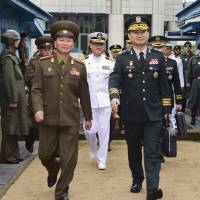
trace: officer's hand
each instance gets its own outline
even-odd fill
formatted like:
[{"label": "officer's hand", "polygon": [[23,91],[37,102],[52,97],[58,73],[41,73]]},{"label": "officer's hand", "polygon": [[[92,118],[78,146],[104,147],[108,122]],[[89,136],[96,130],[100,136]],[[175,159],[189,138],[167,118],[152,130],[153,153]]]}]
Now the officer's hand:
[{"label": "officer's hand", "polygon": [[17,108],[17,103],[10,103],[9,106],[11,108]]},{"label": "officer's hand", "polygon": [[40,111],[36,112],[34,117],[36,122],[40,122],[44,120],[44,112],[43,111]]},{"label": "officer's hand", "polygon": [[92,122],[90,120],[86,120],[88,121],[85,121],[85,128],[86,130],[90,130],[92,126]]},{"label": "officer's hand", "polygon": [[172,116],[172,114],[165,114],[164,116],[165,120],[168,119],[170,119]]},{"label": "officer's hand", "polygon": [[181,111],[182,109],[182,105],[181,104],[177,104],[176,106],[176,110]]},{"label": "officer's hand", "polygon": [[112,109],[113,113],[118,113],[118,107],[120,103],[118,99],[114,98],[116,99],[112,99],[111,104]]}]

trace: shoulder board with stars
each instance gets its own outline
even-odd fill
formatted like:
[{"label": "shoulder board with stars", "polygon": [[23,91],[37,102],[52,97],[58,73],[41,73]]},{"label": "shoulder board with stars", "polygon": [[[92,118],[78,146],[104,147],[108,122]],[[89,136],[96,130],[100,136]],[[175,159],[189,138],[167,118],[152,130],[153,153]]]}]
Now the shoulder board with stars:
[{"label": "shoulder board with stars", "polygon": [[53,58],[53,55],[48,56],[40,57],[40,60],[44,60],[48,59]]},{"label": "shoulder board with stars", "polygon": [[107,60],[114,61],[114,59],[110,57],[107,56],[105,57]]},{"label": "shoulder board with stars", "polygon": [[81,61],[83,61],[89,58],[89,55],[85,56],[86,55],[81,55],[79,59]]},{"label": "shoulder board with stars", "polygon": [[[79,59],[72,58],[72,61],[73,59],[76,63],[77,62],[81,64],[85,64],[81,61],[83,60],[77,60]],[[71,64],[72,64],[72,63],[71,62]]]}]

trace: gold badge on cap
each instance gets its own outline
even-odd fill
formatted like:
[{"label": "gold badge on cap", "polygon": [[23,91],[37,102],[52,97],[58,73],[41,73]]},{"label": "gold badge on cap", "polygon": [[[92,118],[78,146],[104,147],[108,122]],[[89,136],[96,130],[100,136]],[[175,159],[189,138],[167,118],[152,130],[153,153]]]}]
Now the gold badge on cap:
[{"label": "gold badge on cap", "polygon": [[54,63],[54,57],[51,58],[51,63]]},{"label": "gold badge on cap", "polygon": [[158,72],[154,72],[153,76],[155,77],[153,78],[158,78]]},{"label": "gold badge on cap", "polygon": [[172,79],[172,75],[169,75],[168,78],[170,81]]},{"label": "gold badge on cap", "polygon": [[129,73],[128,76],[129,78],[133,78],[133,74],[131,73]]},{"label": "gold badge on cap", "polygon": [[97,36],[98,39],[102,39],[103,37],[102,33],[98,33]]},{"label": "gold badge on cap", "polygon": [[69,31],[66,30],[61,31],[65,34]]},{"label": "gold badge on cap", "polygon": [[200,62],[198,62],[198,65],[200,65]]},{"label": "gold badge on cap", "polygon": [[50,66],[48,69],[48,72],[51,72],[52,70],[52,68]]},{"label": "gold badge on cap", "polygon": [[136,22],[139,23],[141,23],[141,17],[139,16],[136,17]]},{"label": "gold badge on cap", "polygon": [[46,42],[45,45],[50,45],[50,43]]},{"label": "gold badge on cap", "polygon": [[156,41],[160,41],[160,37],[158,35],[156,38]]}]

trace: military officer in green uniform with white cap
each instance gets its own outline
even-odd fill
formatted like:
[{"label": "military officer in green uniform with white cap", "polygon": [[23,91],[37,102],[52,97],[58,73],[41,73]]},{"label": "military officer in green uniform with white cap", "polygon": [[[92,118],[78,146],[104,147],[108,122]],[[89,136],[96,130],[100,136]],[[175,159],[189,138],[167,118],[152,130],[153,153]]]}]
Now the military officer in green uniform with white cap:
[{"label": "military officer in green uniform with white cap", "polygon": [[[68,191],[69,185],[73,178],[74,172],[76,166],[78,153],[78,141],[80,117],[79,114],[79,98],[85,118],[85,129],[90,129],[92,116],[89,91],[87,81],[87,77],[85,65],[81,62],[71,57],[69,54],[74,46],[74,41],[78,39],[79,30],[78,25],[71,21],[56,21],[51,27],[51,37],[53,38],[56,50],[54,55],[47,57],[41,58],[38,64],[33,81],[32,90],[32,96],[33,110],[35,114],[35,120],[40,123],[39,130],[39,157],[42,163],[46,168],[48,172],[47,184],[51,188],[57,181],[55,192],[55,200],[69,200]],[[57,176],[60,169],[61,171],[58,183],[57,180]],[[56,159],[57,153],[60,159],[60,162]]]},{"label": "military officer in green uniform with white cap", "polygon": [[[149,35],[149,28],[148,18],[138,16],[127,22],[128,34],[133,46],[130,50],[122,53],[116,60],[114,71],[110,76],[109,89],[112,108],[114,113],[118,111],[118,106],[120,103],[121,109],[121,119],[123,120],[125,129],[128,148],[129,167],[132,173],[133,181],[130,190],[131,192],[136,193],[140,192],[144,176],[142,164],[142,140],[144,145],[144,160],[147,188],[147,195],[146,200],[154,200],[162,198],[163,194],[162,190],[159,188],[160,156],[160,148],[161,128],[163,121],[163,117],[168,118],[171,112],[171,101],[168,83],[165,71],[164,58],[163,54],[156,50],[147,48],[147,46]],[[121,89],[121,95],[119,92]]]}]

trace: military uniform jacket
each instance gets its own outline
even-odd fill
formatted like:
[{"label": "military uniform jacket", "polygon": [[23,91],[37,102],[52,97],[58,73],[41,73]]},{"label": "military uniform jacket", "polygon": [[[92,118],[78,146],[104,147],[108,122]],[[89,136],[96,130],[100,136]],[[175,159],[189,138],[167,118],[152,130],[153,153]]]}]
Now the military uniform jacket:
[{"label": "military uniform jacket", "polygon": [[175,95],[176,103],[177,104],[181,104],[182,102],[182,93],[180,85],[180,81],[177,66],[177,64],[175,60],[165,57],[165,63],[166,73],[169,85],[170,93],[171,94],[172,106],[173,108],[174,97]]},{"label": "military uniform jacket", "polygon": [[79,97],[85,119],[90,120],[92,119],[92,115],[90,101],[89,91],[87,82],[87,78],[86,69],[84,64],[74,59],[70,56],[67,61],[63,69],[59,66],[56,55],[44,58],[39,61],[35,74],[33,81],[32,90],[32,101],[34,114],[38,111],[44,111],[44,119],[43,124],[57,126],[79,126],[80,120],[79,101]]},{"label": "military uniform jacket", "polygon": [[38,62],[40,58],[39,56],[34,56],[36,57],[32,57],[29,61],[26,71],[25,76],[25,80],[26,84],[30,90],[31,88],[33,79],[38,63]]},{"label": "military uniform jacket", "polygon": [[113,70],[114,66],[114,62],[104,55],[99,56],[101,57],[96,57],[92,54],[91,53],[84,61],[87,71],[87,77],[89,88],[91,100],[91,104],[92,108],[110,107],[110,103],[108,86],[109,76],[110,74]]},{"label": "military uniform jacket", "polygon": [[[145,64],[144,68],[141,67],[136,54],[132,48],[132,50],[123,52],[122,54],[117,57],[114,69],[110,76],[109,85],[109,89],[111,101],[114,98],[120,98],[122,119],[126,121],[144,121],[148,120],[152,121],[161,120],[163,119],[163,113],[171,113],[171,101],[168,82],[165,71],[164,57],[163,54],[155,50],[151,50],[147,49]],[[121,90],[121,96],[119,96],[119,90]]]},{"label": "military uniform jacket", "polygon": [[200,78],[200,56],[198,55],[196,55],[192,57],[189,61],[187,68],[188,70],[187,69],[187,74],[186,79],[187,83],[192,84],[193,79]]},{"label": "military uniform jacket", "polygon": [[[27,120],[27,100],[25,94],[25,88],[24,79],[22,73],[20,69],[20,64],[18,59],[14,52],[9,51],[11,50],[6,49],[1,53],[0,58],[1,62],[0,63],[0,91],[2,122],[2,126],[3,134],[8,135],[28,135]],[[15,103],[16,103],[18,107],[14,108],[10,108],[8,104]]]}]

